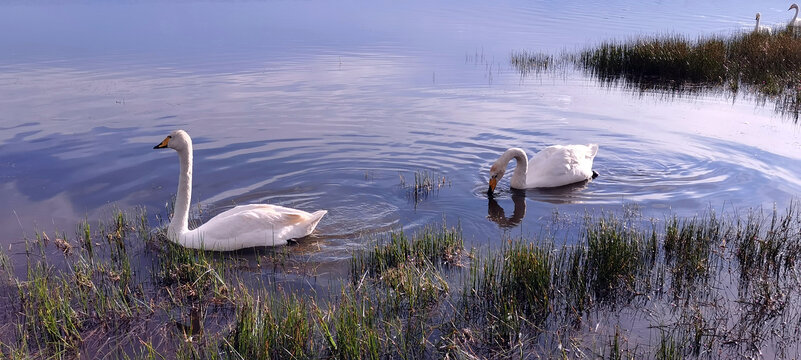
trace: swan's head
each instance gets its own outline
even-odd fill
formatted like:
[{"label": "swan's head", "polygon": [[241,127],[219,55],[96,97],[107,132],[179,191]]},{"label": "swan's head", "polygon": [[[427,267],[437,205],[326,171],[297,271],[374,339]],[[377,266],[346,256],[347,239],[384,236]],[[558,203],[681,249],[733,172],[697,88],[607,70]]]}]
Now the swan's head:
[{"label": "swan's head", "polygon": [[797,4],[793,3],[789,8],[788,11],[794,9],[798,10],[799,8]]},{"label": "swan's head", "polygon": [[191,139],[187,133],[183,130],[175,130],[168,135],[162,142],[154,147],[154,149],[171,148],[177,151],[181,151],[190,148],[192,143]]},{"label": "swan's head", "polygon": [[496,162],[491,166],[489,175],[490,175],[489,183],[488,196],[492,196],[494,190],[500,180],[504,176],[505,170],[505,166]]},{"label": "swan's head", "polygon": [[759,12],[757,13],[756,14],[755,20],[758,20],[756,21],[760,20],[761,15]]}]

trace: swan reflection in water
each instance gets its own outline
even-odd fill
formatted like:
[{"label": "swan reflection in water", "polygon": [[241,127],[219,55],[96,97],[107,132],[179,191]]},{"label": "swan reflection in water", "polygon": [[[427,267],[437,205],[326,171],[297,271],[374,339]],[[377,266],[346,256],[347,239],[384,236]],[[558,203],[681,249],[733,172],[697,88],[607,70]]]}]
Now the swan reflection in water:
[{"label": "swan reflection in water", "polygon": [[581,202],[586,195],[581,196],[581,191],[588,187],[589,180],[563,186],[550,188],[538,188],[525,190],[510,188],[509,192],[514,205],[514,209],[510,218],[506,216],[505,211],[493,196],[488,197],[488,214],[487,218],[498,224],[502,228],[511,228],[519,225],[525,216],[526,212],[526,198],[553,204],[568,204]]},{"label": "swan reflection in water", "polygon": [[526,207],[525,198],[526,192],[523,190],[511,189],[512,194],[511,198],[514,203],[514,210],[511,217],[506,217],[504,209],[497,202],[494,197],[489,197],[488,210],[488,218],[499,225],[502,228],[509,228],[517,226],[525,216]]}]

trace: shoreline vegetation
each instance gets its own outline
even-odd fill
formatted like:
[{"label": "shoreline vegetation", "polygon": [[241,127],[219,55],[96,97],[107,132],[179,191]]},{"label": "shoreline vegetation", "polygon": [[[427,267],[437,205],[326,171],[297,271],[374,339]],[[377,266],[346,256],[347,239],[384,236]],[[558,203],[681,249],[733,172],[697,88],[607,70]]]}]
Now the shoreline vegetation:
[{"label": "shoreline vegetation", "polygon": [[[15,264],[6,252],[0,253],[0,283],[4,323],[0,328],[0,358],[22,359],[33,358],[212,359],[325,358],[440,358],[455,359],[531,357],[678,359],[688,357],[772,356],[791,359],[799,350],[801,315],[801,213],[796,203],[783,210],[722,214],[711,212],[691,218],[646,219],[636,212],[585,214],[572,236],[504,239],[502,248],[494,250],[466,249],[459,228],[433,224],[410,234],[392,231],[352,255],[350,273],[324,290],[251,275],[238,253],[211,253],[182,248],[167,241],[162,229],[152,230],[145,211],[118,212],[109,220],[98,224],[83,222],[74,233],[40,234],[26,242],[24,264]],[[284,262],[279,251],[267,250],[273,262]],[[24,274],[14,273],[16,265],[24,265]]]},{"label": "shoreline vegetation", "polygon": [[791,27],[773,29],[773,33],[757,32],[741,32],[728,35],[711,35],[695,37],[674,34],[643,36],[627,40],[606,41],[578,52],[570,52],[557,56],[541,53],[524,51],[512,53],[510,63],[524,76],[573,66],[608,86],[619,86],[641,92],[656,91],[678,94],[708,91],[726,93],[735,96],[741,92],[754,95],[759,102],[774,102],[774,111],[797,120],[801,111],[801,32]]},{"label": "shoreline vegetation", "polygon": [[[153,228],[146,210],[118,211],[103,222],[82,222],[74,232],[40,233],[26,240],[21,253],[0,252],[0,359],[61,358],[149,359],[409,359],[558,358],[659,359],[756,357],[796,358],[801,348],[801,208],[794,202],[784,209],[736,211],[720,214],[710,211],[694,217],[645,218],[636,211],[587,213],[565,233],[545,233],[533,238],[504,238],[499,249],[466,248],[459,226],[430,225],[412,233],[390,232],[353,253],[347,273],[325,285],[311,284],[301,276],[285,281],[261,274],[261,267],[278,267],[292,260],[284,248],[257,250],[256,261],[240,252],[214,253],[183,248],[167,241],[163,227]],[[523,75],[555,70],[568,63],[606,83],[644,91],[746,91],[776,103],[776,110],[798,119],[801,96],[801,39],[791,28],[772,33],[746,33],[693,39],[677,35],[644,37],[627,41],[611,41],[564,57],[524,52],[512,54],[512,63]],[[402,177],[400,187],[415,204],[450,183],[433,172],[415,172],[413,185]]]}]

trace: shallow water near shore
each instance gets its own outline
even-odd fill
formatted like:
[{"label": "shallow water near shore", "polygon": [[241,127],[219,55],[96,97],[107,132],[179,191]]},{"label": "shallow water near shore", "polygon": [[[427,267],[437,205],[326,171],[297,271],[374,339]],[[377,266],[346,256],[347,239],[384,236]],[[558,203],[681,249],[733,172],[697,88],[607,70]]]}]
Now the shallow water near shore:
[{"label": "shallow water near shore", "polygon": [[[576,51],[604,40],[670,33],[689,35],[726,34],[750,28],[757,10],[768,25],[790,19],[785,3],[715,2],[671,5],[629,1],[559,4],[520,2],[411,2],[177,1],[98,2],[12,1],[0,4],[0,159],[0,243],[20,278],[30,277],[30,259],[38,257],[34,239],[45,230],[53,241],[63,234],[77,247],[81,240],[75,226],[87,219],[96,233],[115,211],[145,207],[150,228],[164,225],[177,184],[178,158],[172,150],[152,150],[173,129],[186,129],[195,140],[193,219],[200,223],[238,204],[271,203],[307,210],[329,210],[313,235],[287,247],[202,255],[229,265],[244,284],[334,299],[339,286],[352,280],[351,258],[393,229],[412,233],[436,222],[460,227],[465,247],[480,255],[502,250],[518,237],[535,242],[552,235],[551,257],[575,248],[557,250],[564,242],[586,241],[585,214],[601,220],[607,210],[665,237],[671,217],[687,218],[714,213],[743,228],[737,216],[755,208],[786,208],[801,190],[801,141],[797,124],[745,94],[644,92],[602,84],[571,68],[524,74],[510,62],[514,51],[553,54]],[[654,344],[655,324],[665,321],[681,329],[684,320],[736,322],[737,314],[754,322],[741,328],[755,332],[738,345],[715,343],[733,353],[742,349],[765,356],[793,357],[795,334],[770,335],[762,327],[793,332],[778,323],[798,318],[793,305],[776,311],[777,305],[792,304],[798,285],[788,271],[764,281],[766,288],[738,288],[730,269],[763,275],[779,264],[745,260],[793,255],[793,239],[771,254],[770,236],[778,236],[767,217],[758,219],[766,236],[741,236],[745,252],[725,242],[740,237],[739,226],[707,244],[699,263],[727,254],[727,264],[713,264],[713,281],[699,274],[698,294],[686,295],[695,305],[678,306],[658,287],[642,307],[613,304],[590,310],[574,334],[578,350],[615,335],[620,325],[631,344]],[[491,200],[486,195],[489,165],[508,147],[522,147],[530,156],[546,145],[600,143],[594,168],[601,175],[592,181],[553,189],[510,190],[507,175]],[[163,293],[182,289],[149,277],[181,252],[150,249],[152,243],[129,242],[134,284],[157,287],[131,296],[136,299],[133,329],[115,328],[129,344],[147,346],[137,335],[146,332],[160,352],[174,353],[172,334],[198,298]],[[0,319],[20,322],[16,287],[0,282]],[[210,334],[231,324],[237,298],[211,313],[205,323]],[[95,263],[99,287],[124,288],[114,277],[125,266],[107,268],[102,255]],[[658,266],[644,266],[659,276],[675,276],[695,267],[668,261],[668,244]],[[55,269],[82,263],[84,254],[65,259],[52,241],[43,251]],[[104,331],[89,333],[83,356],[108,352]],[[454,300],[469,268],[449,272]],[[14,325],[0,326],[0,341],[16,345]],[[713,290],[724,305],[709,305],[704,296],[707,284],[722,286]],[[98,252],[114,259],[112,237]],[[212,278],[202,276],[187,281],[201,289]],[[556,346],[540,339],[544,354],[555,354]],[[414,188],[416,176],[431,182],[419,192]],[[479,258],[464,259],[462,264],[481,265]],[[790,259],[780,266],[796,269]]]},{"label": "shallow water near shore", "polygon": [[[801,190],[798,126],[749,99],[709,94],[684,96],[656,93],[640,94],[601,85],[577,72],[522,75],[509,63],[510,54],[517,49],[555,53],[587,46],[604,39],[659,33],[705,34],[735,32],[750,25],[751,4],[733,4],[725,11],[710,3],[650,11],[653,5],[630,2],[576,7],[512,2],[427,3],[229,2],[86,2],[66,5],[43,1],[4,4],[0,13],[0,56],[0,201],[5,206],[0,218],[0,244],[18,254],[22,238],[38,230],[71,231],[79,220],[100,218],[115,208],[144,207],[165,219],[167,203],[176,190],[178,166],[174,152],[150,150],[172,129],[183,128],[195,141],[194,210],[201,221],[237,204],[272,203],[308,210],[328,209],[314,236],[301,241],[291,252],[334,270],[373,234],[442,221],[461,225],[468,247],[496,246],[504,235],[538,235],[554,213],[572,216],[635,204],[640,211],[659,218],[667,212],[690,216],[703,211],[783,206]],[[595,169],[602,175],[590,182],[557,189],[531,190],[513,196],[505,178],[492,202],[486,196],[488,166],[508,147],[522,147],[531,155],[544,146],[567,143],[600,143]],[[441,185],[417,199],[405,185],[421,170],[434,175]],[[789,17],[778,2],[762,10],[763,20]]]}]

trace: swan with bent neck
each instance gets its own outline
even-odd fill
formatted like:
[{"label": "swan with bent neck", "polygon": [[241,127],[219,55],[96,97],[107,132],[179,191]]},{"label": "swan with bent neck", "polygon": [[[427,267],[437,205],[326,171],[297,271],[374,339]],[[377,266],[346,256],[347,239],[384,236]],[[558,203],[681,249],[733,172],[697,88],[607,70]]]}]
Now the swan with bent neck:
[{"label": "swan with bent neck", "polygon": [[546,147],[532,157],[530,161],[523,150],[519,148],[511,148],[504,152],[493,164],[490,169],[488,196],[492,196],[494,190],[498,183],[504,175],[509,162],[514,158],[517,163],[510,181],[512,188],[519,189],[557,187],[587,180],[596,177],[597,173],[592,170],[593,160],[598,150],[598,144],[590,144],[586,145],[557,145]]},{"label": "swan with bent neck", "polygon": [[254,204],[237,206],[221,213],[195,229],[188,230],[188,217],[192,188],[193,153],[192,140],[184,130],[175,130],[153,149],[172,148],[178,153],[180,165],[179,183],[175,203],[173,217],[167,229],[167,235],[170,240],[187,248],[217,251],[231,251],[245,248],[284,245],[291,239],[307,236],[313,231],[327,211],[322,210],[312,213],[280,206],[265,204]]}]

